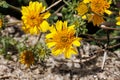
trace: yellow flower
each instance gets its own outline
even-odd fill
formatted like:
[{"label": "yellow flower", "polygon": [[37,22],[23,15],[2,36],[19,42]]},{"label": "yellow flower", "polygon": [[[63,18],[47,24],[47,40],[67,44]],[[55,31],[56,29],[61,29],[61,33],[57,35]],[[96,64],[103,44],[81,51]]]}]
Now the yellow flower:
[{"label": "yellow flower", "polygon": [[23,51],[20,55],[20,61],[19,59],[20,63],[27,65],[27,67],[31,67],[29,66],[34,63],[34,57],[32,52],[30,51],[24,50],[26,51]]},{"label": "yellow flower", "polygon": [[82,2],[81,1],[76,9],[78,11],[78,15],[82,16],[83,15],[88,12],[88,8],[86,4]]},{"label": "yellow flower", "polygon": [[0,20],[0,28],[1,28],[3,23],[1,18]]},{"label": "yellow flower", "polygon": [[57,21],[54,27],[53,25],[50,30],[51,33],[47,34],[46,37],[46,41],[48,48],[52,48],[52,54],[56,56],[62,54],[63,53],[65,57],[66,58],[70,58],[72,54],[77,54],[76,46],[80,46],[80,42],[78,42],[82,39],[80,38],[75,37],[75,32],[76,32],[74,28],[74,25],[68,26],[67,25],[67,21],[61,22],[63,21]]},{"label": "yellow flower", "polygon": [[26,6],[22,7],[22,10],[21,10],[23,17],[22,15],[22,19],[24,24],[22,27],[22,29],[27,33],[34,34],[38,34],[41,32],[39,31],[46,32],[48,30],[49,26],[48,22],[45,20],[51,15],[49,14],[51,13],[47,12],[41,14],[41,12],[45,10],[45,7],[41,4],[43,3],[40,3],[36,1],[37,2],[31,2],[30,1],[29,6],[24,7]]},{"label": "yellow flower", "polygon": [[104,23],[104,21],[103,17],[96,14],[89,14],[88,17],[88,22],[92,21],[94,26],[96,25],[99,26],[103,21]]},{"label": "yellow flower", "polygon": [[91,0],[91,5],[90,6],[92,11],[98,14],[102,14],[110,7],[110,3],[108,2],[106,1],[108,0]]},{"label": "yellow flower", "polygon": [[120,17],[117,17],[116,20],[117,20],[116,25],[120,25]]}]

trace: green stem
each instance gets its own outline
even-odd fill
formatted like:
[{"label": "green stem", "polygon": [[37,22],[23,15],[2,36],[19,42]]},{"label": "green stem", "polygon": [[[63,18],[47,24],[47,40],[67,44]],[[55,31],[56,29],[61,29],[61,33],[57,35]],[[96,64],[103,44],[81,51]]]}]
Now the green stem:
[{"label": "green stem", "polygon": [[38,39],[35,45],[34,46],[34,50],[35,48],[39,42],[43,33],[41,32],[38,37]]},{"label": "green stem", "polygon": [[69,4],[67,1],[63,0],[63,1],[66,5],[70,5]]}]

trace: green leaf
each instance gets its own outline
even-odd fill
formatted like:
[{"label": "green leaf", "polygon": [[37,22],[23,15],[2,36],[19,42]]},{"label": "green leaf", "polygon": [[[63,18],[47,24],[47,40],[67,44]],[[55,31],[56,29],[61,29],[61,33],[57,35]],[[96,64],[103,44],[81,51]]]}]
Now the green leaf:
[{"label": "green leaf", "polygon": [[0,1],[0,7],[7,8],[8,8],[8,3],[5,1]]}]

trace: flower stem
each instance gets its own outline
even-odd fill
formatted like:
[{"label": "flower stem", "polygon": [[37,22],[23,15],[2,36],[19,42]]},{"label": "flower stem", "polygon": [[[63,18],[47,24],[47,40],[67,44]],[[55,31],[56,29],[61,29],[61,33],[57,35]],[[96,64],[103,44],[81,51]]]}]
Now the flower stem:
[{"label": "flower stem", "polygon": [[35,45],[34,44],[34,49],[36,47],[40,40],[43,33],[41,32],[38,37],[38,39]]},{"label": "flower stem", "polygon": [[21,11],[21,9],[14,6],[7,3],[9,8],[10,8],[19,12]]}]

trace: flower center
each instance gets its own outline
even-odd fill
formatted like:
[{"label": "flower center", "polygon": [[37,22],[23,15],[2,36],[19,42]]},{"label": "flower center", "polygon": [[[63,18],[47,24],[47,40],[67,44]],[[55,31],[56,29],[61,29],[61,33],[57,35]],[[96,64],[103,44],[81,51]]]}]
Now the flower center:
[{"label": "flower center", "polygon": [[109,9],[109,2],[108,4],[107,0],[91,0],[91,7],[92,11],[98,14],[103,14],[108,7]]},{"label": "flower center", "polygon": [[68,37],[64,36],[61,36],[61,40],[60,38],[61,42],[65,43],[68,42]]},{"label": "flower center", "polygon": [[33,16],[32,15],[31,20],[34,20],[36,18]]},{"label": "flower center", "polygon": [[31,24],[30,22],[31,26],[37,26],[38,27],[43,20],[42,19],[40,16],[31,16],[30,19]]}]

